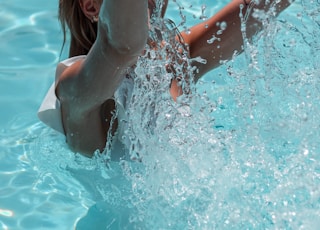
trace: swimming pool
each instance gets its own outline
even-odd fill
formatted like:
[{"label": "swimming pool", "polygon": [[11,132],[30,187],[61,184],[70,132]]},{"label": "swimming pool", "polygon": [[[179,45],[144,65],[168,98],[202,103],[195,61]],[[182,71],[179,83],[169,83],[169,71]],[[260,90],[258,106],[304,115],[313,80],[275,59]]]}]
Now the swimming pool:
[{"label": "swimming pool", "polygon": [[[133,117],[132,121],[140,122],[142,126],[132,127],[141,137],[137,140],[143,159],[142,163],[124,161],[107,163],[102,156],[90,160],[69,152],[62,136],[41,124],[36,117],[36,112],[43,97],[54,78],[55,66],[59,59],[62,37],[56,17],[57,1],[32,0],[28,1],[11,0],[9,4],[1,2],[0,31],[1,46],[0,71],[1,108],[0,173],[0,229],[71,229],[76,226],[80,229],[134,229],[316,229],[320,224],[320,157],[319,126],[320,102],[319,97],[320,51],[320,2],[312,0],[297,1],[277,19],[266,22],[264,31],[253,44],[247,44],[246,52],[206,75],[196,88],[197,92],[190,103],[191,111],[182,107],[177,114],[174,105],[158,101],[158,110],[164,111],[151,132],[143,128],[144,117]],[[211,15],[229,1],[221,0],[215,4],[205,0],[199,1],[180,1],[183,16],[187,15],[186,26],[200,20],[202,4],[208,5],[203,15]],[[172,1],[167,14],[179,24],[183,18],[176,16],[177,5]],[[62,58],[67,57],[64,51]]]}]

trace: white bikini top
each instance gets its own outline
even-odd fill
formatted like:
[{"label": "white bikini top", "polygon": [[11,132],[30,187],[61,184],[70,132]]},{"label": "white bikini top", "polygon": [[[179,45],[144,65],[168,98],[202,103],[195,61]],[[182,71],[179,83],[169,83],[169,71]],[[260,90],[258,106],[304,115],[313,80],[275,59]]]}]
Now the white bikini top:
[{"label": "white bikini top", "polygon": [[[49,89],[38,111],[38,116],[41,121],[48,126],[57,131],[65,135],[62,122],[60,102],[55,93],[56,86],[54,82]],[[118,114],[117,114],[119,122],[118,127],[118,135],[123,136],[125,128],[124,122],[120,122],[126,120],[126,115],[125,111],[129,104],[129,100],[131,96],[133,87],[133,78],[124,78],[124,79],[118,88],[115,92],[114,97],[116,104]],[[68,66],[70,66],[77,61],[86,58],[85,54],[80,56],[76,56],[65,60],[59,63],[56,70],[56,80]]]}]

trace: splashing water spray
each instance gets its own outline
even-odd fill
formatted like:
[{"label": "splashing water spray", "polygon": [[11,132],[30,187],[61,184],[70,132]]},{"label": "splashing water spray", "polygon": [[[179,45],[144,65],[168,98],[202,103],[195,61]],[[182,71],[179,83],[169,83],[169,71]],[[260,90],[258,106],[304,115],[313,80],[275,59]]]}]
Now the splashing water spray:
[{"label": "splashing water spray", "polygon": [[[320,154],[319,138],[320,90],[319,40],[320,34],[319,1],[301,0],[277,18],[272,15],[273,5],[269,11],[256,11],[251,4],[247,13],[243,13],[243,8],[239,7],[244,43],[244,53],[234,53],[234,58],[228,62],[222,61],[220,67],[208,74],[196,84],[192,80],[195,69],[191,65],[193,61],[207,62],[201,58],[189,59],[187,49],[176,40],[178,28],[188,33],[188,11],[191,3],[175,0],[171,2],[177,7],[180,16],[176,24],[160,18],[162,0],[156,0],[157,10],[151,19],[150,38],[144,53],[139,59],[134,70],[134,85],[127,113],[128,117],[126,135],[130,141],[128,153],[129,159],[114,163],[110,161],[110,144],[105,155],[98,155],[85,168],[100,170],[102,175],[100,182],[95,175],[94,183],[83,179],[107,204],[100,204],[111,219],[110,223],[130,226],[134,229],[316,229],[320,215]],[[250,40],[245,36],[249,12],[263,25],[263,31]],[[185,93],[175,103],[171,97],[169,91],[172,79],[178,79]],[[204,4],[200,3],[197,14],[193,11],[198,7],[193,4],[191,18],[203,21],[211,3]],[[212,45],[218,45],[224,32],[229,26],[224,22],[219,22],[219,31],[207,41]],[[75,178],[78,174],[77,165],[68,165],[68,169]],[[118,177],[112,177],[116,173],[124,175],[125,179]],[[49,158],[53,154],[49,152],[45,157]]]}]

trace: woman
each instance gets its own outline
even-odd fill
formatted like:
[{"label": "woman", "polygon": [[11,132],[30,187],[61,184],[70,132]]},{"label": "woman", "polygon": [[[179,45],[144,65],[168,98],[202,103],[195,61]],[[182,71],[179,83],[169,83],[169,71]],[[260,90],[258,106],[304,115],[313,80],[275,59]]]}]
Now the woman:
[{"label": "woman", "polygon": [[[138,58],[143,52],[148,41],[149,19],[155,9],[155,0],[149,0],[60,0],[59,9],[60,19],[64,30],[68,27],[71,33],[71,40],[69,56],[73,58],[59,64],[57,70],[55,87],[52,88],[47,97],[53,96],[53,109],[57,114],[53,115],[52,111],[44,108],[44,103],[39,113],[40,119],[57,129],[61,130],[66,136],[67,143],[73,151],[81,153],[91,157],[95,150],[104,150],[112,114],[118,101],[113,99],[115,94],[124,80],[130,73],[130,67],[134,66]],[[251,3],[253,8],[266,10],[277,1],[270,0],[266,6],[262,0],[259,4],[249,0],[233,0],[218,13],[204,22],[192,27],[188,33],[181,33],[180,42],[187,46],[190,58],[200,57],[206,60],[206,64],[192,63],[198,69],[194,74],[195,81],[206,73],[219,65],[220,60],[230,59],[236,50],[240,51],[243,44],[241,28],[240,11],[240,5],[242,5],[244,14]],[[247,21],[246,35],[249,39],[260,29],[260,25],[252,16]],[[215,25],[219,22],[226,22],[227,27],[220,36],[219,48],[207,42],[221,28]],[[181,94],[182,90],[177,80],[173,79],[170,90],[170,94],[174,100]],[[289,0],[283,0],[275,6],[276,15],[290,5]],[[167,8],[168,0],[164,0],[161,7],[161,17],[163,17]],[[61,121],[56,119],[57,124],[52,124],[52,116],[61,116]],[[55,99],[54,90],[58,100]]]}]

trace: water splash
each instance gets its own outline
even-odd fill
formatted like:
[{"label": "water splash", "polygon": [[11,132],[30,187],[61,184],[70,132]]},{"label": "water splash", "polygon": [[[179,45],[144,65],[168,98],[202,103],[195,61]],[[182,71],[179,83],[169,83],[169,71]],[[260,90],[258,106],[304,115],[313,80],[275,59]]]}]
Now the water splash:
[{"label": "water splash", "polygon": [[[212,92],[211,88],[216,86],[201,84],[201,88],[188,81],[190,94],[183,96],[176,104],[171,100],[167,90],[173,76],[167,73],[165,66],[172,61],[158,47],[157,54],[149,54],[139,60],[136,71],[137,76],[132,103],[128,134],[130,135],[134,152],[139,154],[141,164],[125,162],[125,174],[132,184],[132,194],[128,199],[136,208],[136,212],[131,214],[131,222],[143,221],[144,227],[152,229],[198,229],[289,228],[296,229],[317,226],[319,214],[319,145],[317,140],[319,136],[319,123],[317,117],[320,111],[318,79],[319,65],[314,59],[318,54],[313,55],[319,43],[315,34],[319,33],[319,17],[315,15],[314,4],[319,8],[319,3],[304,3],[299,22],[287,15],[288,19],[267,17],[256,15],[257,20],[261,20],[264,30],[252,41],[246,40],[244,55],[235,54],[235,58],[217,70],[222,76],[231,75],[222,91]],[[303,63],[299,62],[301,52],[305,53]],[[149,59],[156,55],[160,55],[160,59]],[[310,31],[310,22],[313,26],[316,30]]]},{"label": "water splash", "polygon": [[[320,214],[319,119],[320,108],[319,99],[319,37],[320,33],[319,2],[302,0],[301,4],[295,4],[279,18],[267,18],[261,14],[255,16],[262,21],[264,29],[254,40],[246,40],[244,54],[235,53],[233,59],[207,75],[195,85],[187,78],[192,76],[191,60],[187,60],[187,65],[181,65],[180,60],[186,60],[183,52],[177,57],[168,55],[168,51],[184,50],[172,41],[156,47],[149,46],[137,63],[135,83],[129,113],[127,134],[131,141],[130,155],[135,161],[110,162],[107,156],[98,154],[92,159],[75,156],[64,146],[57,147],[53,137],[42,135],[45,140],[37,143],[30,160],[41,173],[34,186],[35,191],[53,196],[59,191],[61,196],[70,197],[86,207],[93,205],[85,216],[78,223],[79,230],[89,225],[139,229],[317,229]],[[179,77],[186,93],[174,103],[168,92],[171,81],[174,77]],[[188,27],[184,8],[181,3],[178,27],[184,29]],[[185,79],[179,73],[186,71],[191,74]],[[168,71],[168,65],[175,66],[176,72]],[[93,221],[98,215],[100,222]],[[205,61],[200,58],[192,61]],[[157,37],[155,30],[152,36]],[[155,27],[162,26],[159,22]]]}]

